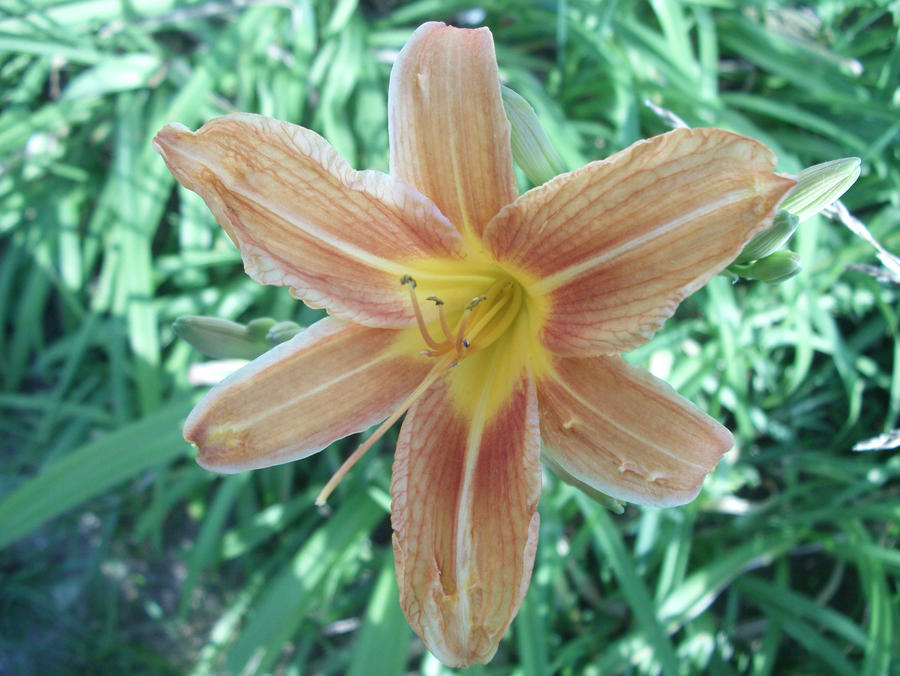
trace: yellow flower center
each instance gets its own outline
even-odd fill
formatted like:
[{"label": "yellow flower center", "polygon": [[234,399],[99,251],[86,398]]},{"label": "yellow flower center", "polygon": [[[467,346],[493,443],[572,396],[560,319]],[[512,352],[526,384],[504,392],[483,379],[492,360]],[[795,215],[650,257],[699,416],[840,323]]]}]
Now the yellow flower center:
[{"label": "yellow flower center", "polygon": [[443,338],[435,340],[426,322],[416,295],[416,282],[411,276],[405,275],[400,282],[408,287],[419,330],[428,348],[423,353],[429,356],[438,357],[455,352],[454,366],[466,356],[489,346],[504,334],[519,313],[523,300],[523,292],[521,286],[511,278],[503,277],[496,279],[483,294],[473,298],[464,308],[452,329],[442,300],[434,295],[426,298],[437,306],[439,318],[437,323]]},{"label": "yellow flower center", "polygon": [[436,296],[430,296],[425,299],[434,302],[438,311],[438,318],[429,324],[426,320],[416,294],[416,282],[410,275],[404,275],[400,281],[408,287],[419,331],[426,346],[422,353],[428,356],[437,358],[432,368],[424,379],[366,441],[351,454],[323,488],[316,500],[316,505],[323,506],[328,496],[350,469],[405,412],[418,399],[442,376],[459,364],[464,358],[489,347],[509,332],[522,313],[525,295],[522,285],[511,276],[501,273],[494,277],[483,294],[474,297],[465,306],[448,315],[444,302]]}]

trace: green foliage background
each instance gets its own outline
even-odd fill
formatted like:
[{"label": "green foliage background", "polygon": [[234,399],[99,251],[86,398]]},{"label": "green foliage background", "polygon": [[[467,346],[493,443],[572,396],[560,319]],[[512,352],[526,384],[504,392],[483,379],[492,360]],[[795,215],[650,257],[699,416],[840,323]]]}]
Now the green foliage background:
[{"label": "green foliage background", "polygon": [[[177,187],[148,142],[163,124],[177,120],[192,127],[229,110],[257,111],[320,131],[355,167],[387,169],[386,90],[391,60],[417,24],[431,19],[488,25],[494,33],[502,77],[534,105],[565,161],[572,169],[667,127],[643,100],[671,109],[691,125],[721,126],[759,138],[775,149],[784,172],[840,156],[861,156],[864,173],[844,201],[888,249],[900,251],[900,45],[900,6],[894,1],[833,0],[811,3],[704,1],[499,0],[182,2],[175,0],[0,0],[0,673],[34,674],[354,674],[447,673],[414,638],[399,610],[393,576],[388,515],[392,438],[385,439],[336,491],[327,518],[312,508],[313,497],[358,440],[348,439],[301,463],[221,479],[196,467],[179,424],[200,392],[187,383],[188,366],[203,358],[172,336],[171,323],[178,314],[208,314],[243,320],[266,315],[309,324],[316,316],[279,289],[258,287],[242,274],[239,257],[197,197]],[[899,674],[900,458],[890,450],[851,452],[854,443],[898,427],[900,375],[896,286],[847,266],[874,262],[874,249],[839,225],[818,217],[803,224],[791,243],[806,265],[798,278],[776,287],[717,279],[686,302],[655,339],[632,355],[735,430],[738,442],[692,505],[664,511],[631,507],[618,517],[547,475],[538,561],[528,597],[494,661],[473,674]]]}]

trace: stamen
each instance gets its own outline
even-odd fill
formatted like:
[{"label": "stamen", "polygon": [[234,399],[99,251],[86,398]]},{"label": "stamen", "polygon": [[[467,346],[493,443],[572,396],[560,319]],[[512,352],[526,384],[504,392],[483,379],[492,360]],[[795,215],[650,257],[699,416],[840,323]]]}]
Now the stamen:
[{"label": "stamen", "polygon": [[320,492],[315,501],[316,507],[322,507],[330,495],[348,472],[356,463],[412,405],[444,372],[445,368],[452,368],[452,354],[447,354],[444,358],[437,362],[423,380],[389,417],[378,427],[368,439],[364,442],[346,459]]},{"label": "stamen", "polygon": [[426,356],[439,357],[455,350],[456,361],[451,367],[463,359],[468,349],[479,350],[491,344],[503,334],[518,314],[522,301],[522,291],[519,285],[506,278],[496,279],[484,294],[472,298],[456,321],[455,326],[451,328],[443,300],[434,295],[426,298],[436,305],[443,340],[433,338],[429,331],[415,292],[416,282],[410,275],[403,275],[401,282],[409,287],[410,297],[419,330],[428,348],[420,353]]},{"label": "stamen", "polygon": [[447,323],[446,316],[444,309],[444,302],[435,296],[430,296],[426,299],[434,302],[438,309],[441,327],[446,339],[451,342],[454,340],[453,335]]},{"label": "stamen", "polygon": [[473,341],[477,341],[483,347],[490,344],[506,331],[513,319],[517,316],[522,299],[522,292],[520,286],[507,283],[500,291],[499,295],[487,311],[478,318],[470,332]]},{"label": "stamen", "polygon": [[504,308],[506,304],[504,296],[506,295],[507,288],[504,288],[499,295],[500,296],[482,316],[480,316],[478,321],[473,328],[473,334],[481,331],[500,310]]},{"label": "stamen", "polygon": [[408,287],[412,304],[418,327],[427,345],[434,350],[439,350],[444,346],[433,340],[428,331],[419,305],[415,294],[416,282],[410,275],[403,275],[400,280],[402,285],[406,285]]},{"label": "stamen", "polygon": [[473,310],[482,302],[486,300],[486,296],[481,295],[473,299],[466,307],[461,320],[458,326],[455,342],[455,347],[457,358],[461,359],[463,355],[462,353],[463,347],[468,347],[468,342],[465,336],[466,327]]}]

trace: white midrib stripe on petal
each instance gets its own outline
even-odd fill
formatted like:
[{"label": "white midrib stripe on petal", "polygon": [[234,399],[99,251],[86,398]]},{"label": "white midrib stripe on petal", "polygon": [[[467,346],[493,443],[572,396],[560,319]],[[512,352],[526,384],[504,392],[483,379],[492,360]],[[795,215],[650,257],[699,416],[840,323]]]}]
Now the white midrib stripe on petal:
[{"label": "white midrib stripe on petal", "polygon": [[253,201],[260,207],[295,226],[304,233],[318,240],[348,256],[357,260],[372,268],[379,269],[398,277],[409,271],[409,265],[405,265],[380,257],[325,232],[306,221],[300,221],[293,215],[272,204],[256,193],[249,193],[232,186],[231,191]]},{"label": "white midrib stripe on petal", "polygon": [[639,237],[631,239],[617,247],[605,250],[591,258],[571,266],[562,269],[540,280],[533,285],[529,287],[528,291],[533,294],[543,294],[551,292],[556,288],[617,257],[668,233],[695,219],[704,217],[720,209],[742,201],[758,192],[749,188],[732,192],[717,201],[708,203],[689,213],[659,226]]},{"label": "white midrib stripe on petal", "polygon": [[486,420],[487,405],[496,371],[495,361],[491,360],[491,368],[485,375],[481,392],[476,406],[467,437],[464,462],[464,474],[458,503],[457,530],[455,534],[457,585],[459,596],[457,611],[458,623],[463,635],[467,628],[470,602],[468,590],[469,584],[469,567],[473,560],[470,550],[472,525],[470,521],[472,502],[472,485],[481,449]]},{"label": "white midrib stripe on petal", "polygon": [[[254,191],[245,189],[240,183],[236,185],[227,180],[207,161],[205,154],[192,152],[188,149],[181,149],[180,152],[198,165],[202,166],[218,178],[228,190],[243,197],[287,222],[296,226],[299,230],[340,251],[346,255],[377,269],[399,276],[408,272],[408,267],[372,254],[326,233],[305,221],[298,221],[296,217],[266,200],[263,196]],[[375,197],[368,193],[370,198]]]},{"label": "white midrib stripe on petal", "polygon": [[[578,402],[627,436],[636,440],[657,451],[662,455],[670,457],[677,462],[692,466],[707,472],[709,468],[703,465],[674,454],[670,451],[644,437],[635,431],[624,426],[604,412],[565,383],[554,370],[549,376],[554,380],[573,398]],[[617,455],[617,459],[621,462],[622,458]]]},{"label": "white midrib stripe on petal", "polygon": [[275,411],[291,407],[302,401],[314,398],[324,391],[346,380],[351,379],[371,368],[388,359],[395,358],[396,354],[391,354],[390,349],[385,352],[353,369],[342,371],[333,378],[313,388],[305,390],[297,395],[272,405],[258,415],[251,418],[242,418],[239,425],[249,427],[253,425],[257,419],[269,416]]}]

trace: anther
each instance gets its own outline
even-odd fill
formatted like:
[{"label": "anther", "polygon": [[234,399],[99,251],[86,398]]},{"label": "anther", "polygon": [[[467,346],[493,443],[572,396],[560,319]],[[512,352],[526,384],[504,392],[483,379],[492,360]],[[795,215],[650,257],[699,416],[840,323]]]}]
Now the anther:
[{"label": "anther", "polygon": [[466,306],[466,310],[472,310],[482,302],[487,300],[487,296],[482,295],[472,299],[468,305]]},{"label": "anther", "polygon": [[477,336],[482,347],[492,342],[504,332],[516,316],[521,300],[521,292],[518,286],[514,286],[507,282],[503,283],[499,282],[488,291],[491,298],[491,304],[485,307],[483,313],[481,307],[472,314],[471,329],[468,335]]}]

